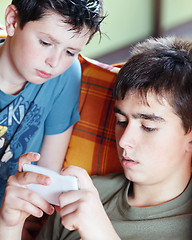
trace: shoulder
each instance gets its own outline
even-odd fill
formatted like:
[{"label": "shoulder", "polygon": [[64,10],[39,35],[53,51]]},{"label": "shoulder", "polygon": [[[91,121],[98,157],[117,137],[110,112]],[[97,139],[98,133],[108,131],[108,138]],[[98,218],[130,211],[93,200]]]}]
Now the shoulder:
[{"label": "shoulder", "polygon": [[128,181],[124,175],[123,173],[112,173],[114,174],[109,174],[105,176],[92,176],[93,183],[94,185],[97,189],[100,195],[101,201],[103,202],[111,197],[121,190],[125,185],[126,184],[127,186]]},{"label": "shoulder", "polygon": [[65,78],[66,78],[68,82],[71,82],[71,80],[79,82],[81,79],[81,65],[78,59],[75,59],[72,65],[64,72],[59,76],[60,79]]}]

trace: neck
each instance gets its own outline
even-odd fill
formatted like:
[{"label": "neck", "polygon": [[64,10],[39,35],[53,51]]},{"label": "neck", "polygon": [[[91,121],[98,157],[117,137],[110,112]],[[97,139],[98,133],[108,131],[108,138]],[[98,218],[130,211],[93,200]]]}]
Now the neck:
[{"label": "neck", "polygon": [[165,180],[155,184],[145,184],[147,185],[137,183],[133,183],[133,188],[129,195],[129,205],[136,207],[146,207],[159,205],[165,203],[174,199],[181,195],[185,190],[190,180],[191,176],[191,170],[191,169],[187,172],[185,172],[185,176],[182,177],[184,178],[180,178],[177,174],[174,179],[169,176],[168,175],[168,179],[165,179]]}]

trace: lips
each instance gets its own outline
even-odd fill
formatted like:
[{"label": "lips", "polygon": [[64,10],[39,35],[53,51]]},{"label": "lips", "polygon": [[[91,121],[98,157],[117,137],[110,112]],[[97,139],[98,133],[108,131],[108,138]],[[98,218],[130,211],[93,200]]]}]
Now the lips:
[{"label": "lips", "polygon": [[47,78],[51,78],[51,74],[47,73],[43,71],[39,70],[36,69],[37,75],[42,78],[49,79]]},{"label": "lips", "polygon": [[122,161],[121,162],[122,166],[127,167],[125,168],[129,168],[133,167],[139,163],[129,158],[126,158],[122,157]]}]

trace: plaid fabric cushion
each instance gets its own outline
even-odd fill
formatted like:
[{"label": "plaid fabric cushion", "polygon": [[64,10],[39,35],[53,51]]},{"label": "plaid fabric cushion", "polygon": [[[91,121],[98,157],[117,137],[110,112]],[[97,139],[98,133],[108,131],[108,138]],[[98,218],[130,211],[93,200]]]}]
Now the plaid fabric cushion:
[{"label": "plaid fabric cushion", "polygon": [[114,172],[122,172],[122,168],[119,162],[117,154],[115,138],[115,117],[113,113],[114,100],[112,95],[112,91],[115,79],[120,68],[104,64],[89,59],[83,58],[80,54],[79,58],[82,68],[82,78],[80,100],[79,110],[81,120],[75,124],[64,164],[64,166],[75,165],[86,169],[90,175],[103,175]]}]

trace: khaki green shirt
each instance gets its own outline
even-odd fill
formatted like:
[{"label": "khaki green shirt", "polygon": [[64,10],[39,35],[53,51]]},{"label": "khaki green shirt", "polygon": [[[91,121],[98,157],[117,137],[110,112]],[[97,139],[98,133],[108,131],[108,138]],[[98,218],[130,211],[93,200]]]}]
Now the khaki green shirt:
[{"label": "khaki green shirt", "polygon": [[[157,206],[149,207],[131,207],[128,203],[128,193],[131,183],[125,178],[123,174],[113,174],[103,177],[93,177],[93,181],[99,192],[106,211],[111,221],[119,236],[123,240],[192,240],[192,181],[190,181],[184,192],[179,196],[173,200]],[[81,239],[77,231],[70,232],[63,227],[60,222],[60,215],[56,213],[49,218],[38,238],[38,240],[57,240],[61,239],[72,240]]]}]

